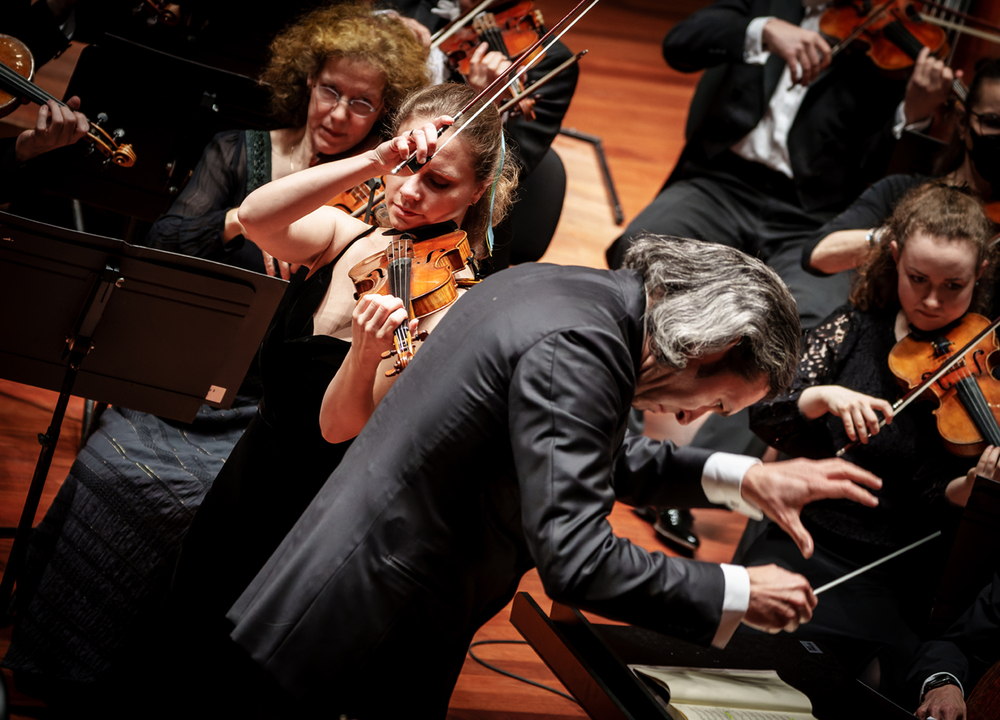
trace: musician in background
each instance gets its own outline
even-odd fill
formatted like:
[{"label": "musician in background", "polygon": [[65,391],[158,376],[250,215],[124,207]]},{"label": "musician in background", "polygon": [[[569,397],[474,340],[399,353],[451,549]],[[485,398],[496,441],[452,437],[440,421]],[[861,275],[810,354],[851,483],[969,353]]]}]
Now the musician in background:
[{"label": "musician in background", "polygon": [[[960,111],[955,130],[948,148],[939,161],[941,182],[951,185],[968,187],[988,205],[1000,195],[1000,58],[980,61],[966,98],[967,112]],[[932,179],[921,175],[890,175],[875,183],[842,213],[822,227],[803,248],[802,264],[807,271],[822,276],[854,269],[867,254],[868,250],[884,236],[884,223],[901,197],[909,190]]]},{"label": "musician in background", "polygon": [[915,713],[920,720],[964,720],[966,709],[965,699],[966,691],[970,692],[985,670],[1000,661],[1000,573],[994,572],[992,583],[985,586],[972,605],[941,637],[924,643],[919,647],[910,669],[908,679],[910,698],[919,697],[919,706]]},{"label": "musician in background", "polygon": [[[816,539],[816,554],[805,561],[788,535],[772,525],[741,556],[746,565],[775,563],[806,576],[818,587],[958,520],[956,507],[964,505],[976,474],[994,475],[998,451],[988,447],[975,468],[972,459],[947,452],[928,403],[917,403],[894,415],[890,403],[901,396],[900,382],[889,368],[888,358],[896,343],[911,333],[920,340],[973,312],[987,307],[993,287],[994,263],[990,226],[979,200],[957,188],[931,184],[915,189],[899,204],[888,224],[886,241],[872,249],[859,274],[850,302],[809,333],[790,392],[751,408],[751,428],[767,443],[794,457],[831,458],[838,449],[855,442],[843,456],[884,478],[877,508],[850,507],[836,502],[817,502],[803,510],[803,522]],[[812,623],[799,634],[826,642],[849,670],[859,674],[877,654],[882,662],[883,690],[899,691],[902,671],[916,647],[943,564],[941,541],[919,547],[822,595]],[[879,413],[890,423],[879,430]]]},{"label": "musician in background", "polygon": [[370,150],[380,142],[384,118],[396,109],[405,95],[427,83],[424,68],[425,51],[407,27],[396,18],[373,13],[368,4],[348,2],[318,9],[280,33],[272,44],[270,61],[261,78],[270,86],[274,116],[284,127],[274,131],[247,130],[220,132],[207,147],[188,184],[166,214],[154,223],[145,241],[149,246],[216,260],[288,278],[292,268],[265,255],[244,234],[235,213],[242,200],[258,186],[320,163]]},{"label": "musician in background", "polygon": [[[551,146],[558,133],[575,91],[580,69],[575,63],[564,70],[539,90],[531,109],[532,117],[528,119],[515,108],[505,118],[505,129],[512,142],[512,152],[520,167],[520,182],[516,202],[508,219],[497,228],[491,269],[498,270],[506,266],[540,259],[550,243],[560,216],[566,189],[565,167]],[[449,21],[462,17],[479,3],[475,0],[383,0],[375,4],[380,8],[393,10],[415,22],[415,33],[429,43],[430,34],[444,28]],[[511,64],[504,55],[483,43],[473,51],[468,78],[464,79],[445,65],[445,56],[439,51],[431,50],[430,62],[436,66],[432,76],[468,82],[477,91],[484,88]],[[573,56],[563,42],[555,42],[521,79],[528,86]],[[495,3],[495,7],[486,10],[501,12],[513,3]]]}]

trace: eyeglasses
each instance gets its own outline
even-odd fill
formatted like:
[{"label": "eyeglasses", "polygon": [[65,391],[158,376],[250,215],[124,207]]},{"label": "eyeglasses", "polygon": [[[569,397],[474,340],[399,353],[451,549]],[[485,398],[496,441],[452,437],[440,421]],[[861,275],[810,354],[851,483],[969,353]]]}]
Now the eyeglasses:
[{"label": "eyeglasses", "polygon": [[[348,110],[354,115],[363,117],[373,115],[382,105],[382,100],[377,107],[373,105],[368,101],[361,98],[353,98],[346,102]],[[318,95],[319,100],[324,104],[332,107],[340,104],[342,96],[334,87],[327,85],[315,85],[314,88]]]},{"label": "eyeglasses", "polygon": [[974,111],[968,110],[969,114],[976,117],[983,128],[991,130],[1000,131],[1000,115],[993,113],[985,113],[981,114]]}]

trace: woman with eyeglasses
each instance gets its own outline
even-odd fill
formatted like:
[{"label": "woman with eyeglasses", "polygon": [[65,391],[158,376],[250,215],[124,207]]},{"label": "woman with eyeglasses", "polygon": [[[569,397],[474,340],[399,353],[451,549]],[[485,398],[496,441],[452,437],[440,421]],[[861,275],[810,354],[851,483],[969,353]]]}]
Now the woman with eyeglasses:
[{"label": "woman with eyeglasses", "polygon": [[245,233],[235,212],[245,197],[259,186],[323,162],[373,149],[382,139],[383,119],[396,109],[406,94],[426,84],[426,50],[404,23],[394,16],[374,13],[370,4],[348,2],[317,9],[280,33],[271,44],[271,56],[260,80],[270,88],[273,116],[283,127],[272,131],[244,130],[219,133],[205,150],[191,178],[168,212],[154,223],[145,241],[148,246],[211,259],[289,278],[292,268],[263,254]]},{"label": "woman with eyeglasses", "polygon": [[[987,204],[991,219],[997,223],[998,217],[989,204],[1000,199],[1000,58],[980,61],[966,100],[967,111],[961,114],[949,146],[937,163],[940,181],[950,185],[967,187]],[[828,275],[856,268],[871,248],[884,237],[884,224],[895,206],[907,191],[930,180],[927,176],[915,174],[889,176],[875,183],[842,213],[821,228],[803,250],[802,263],[806,270],[818,275]]]}]

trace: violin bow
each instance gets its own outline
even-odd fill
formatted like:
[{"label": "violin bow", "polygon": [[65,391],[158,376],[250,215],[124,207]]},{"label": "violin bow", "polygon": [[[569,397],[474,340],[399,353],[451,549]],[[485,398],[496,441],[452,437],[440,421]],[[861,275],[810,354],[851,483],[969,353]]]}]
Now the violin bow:
[{"label": "violin bow", "polygon": [[496,0],[483,0],[462,17],[457,19],[431,36],[431,48],[436,49],[453,35],[467,25],[473,18],[492,4]]},{"label": "violin bow", "polygon": [[[892,405],[893,415],[902,410],[910,404],[929,387],[949,372],[964,359],[968,353],[1000,326],[1000,317],[997,317],[991,324],[972,339],[958,351],[937,370],[918,385],[913,388]],[[856,440],[837,450],[836,457],[842,457],[844,453],[857,445],[858,441]],[[886,422],[884,416],[880,421],[878,426],[880,430],[885,426]]]},{"label": "violin bow", "polygon": [[[461,133],[464,128],[480,114],[539,59],[544,51],[557,41],[585,15],[600,0],[581,0],[574,8],[514,61],[510,68],[498,77],[478,94],[461,110],[455,115],[452,124],[438,128],[439,138],[448,127],[452,127],[473,107],[492,91],[491,96],[440,145],[438,152]],[[420,167],[413,165],[417,153],[411,152],[410,156],[392,169],[391,174],[397,174],[405,166],[416,172]],[[541,52],[534,54],[540,47]]]},{"label": "violin bow", "polygon": [[508,110],[521,101],[530,96],[566,69],[580,60],[590,50],[584,49],[562,63],[550,72],[523,90],[520,94],[503,104],[498,111],[501,115]]}]

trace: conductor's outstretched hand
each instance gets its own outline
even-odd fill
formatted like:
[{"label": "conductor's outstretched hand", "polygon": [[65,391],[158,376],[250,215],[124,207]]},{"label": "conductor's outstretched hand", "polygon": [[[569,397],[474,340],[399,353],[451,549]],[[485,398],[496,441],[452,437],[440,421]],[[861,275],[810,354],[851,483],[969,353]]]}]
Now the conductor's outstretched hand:
[{"label": "conductor's outstretched hand", "polygon": [[741,487],[741,497],[760,508],[765,515],[777,523],[796,543],[805,558],[811,557],[814,550],[813,540],[802,524],[799,516],[803,505],[822,499],[849,499],[869,507],[877,506],[879,500],[864,488],[880,489],[882,481],[871,473],[841,459],[812,460],[796,459],[753,466],[745,474]]}]

